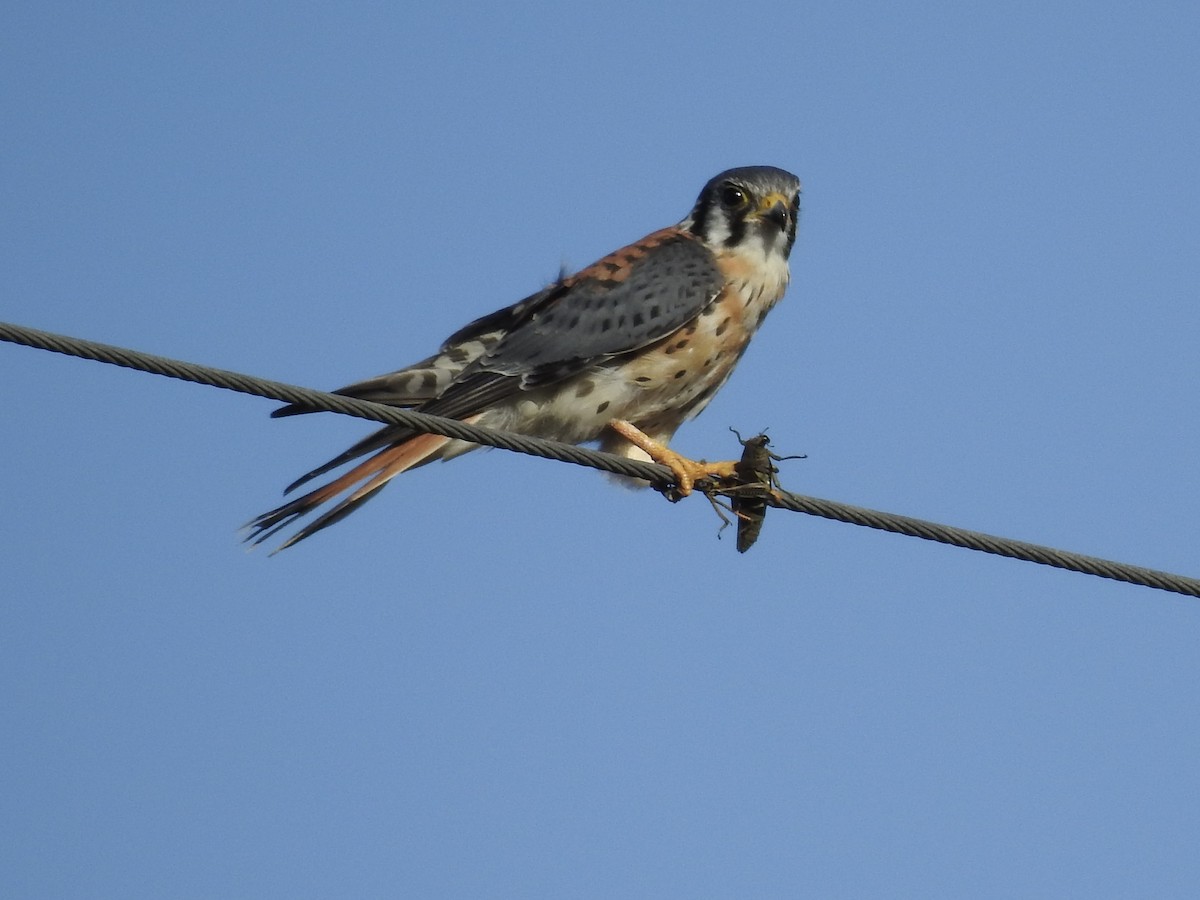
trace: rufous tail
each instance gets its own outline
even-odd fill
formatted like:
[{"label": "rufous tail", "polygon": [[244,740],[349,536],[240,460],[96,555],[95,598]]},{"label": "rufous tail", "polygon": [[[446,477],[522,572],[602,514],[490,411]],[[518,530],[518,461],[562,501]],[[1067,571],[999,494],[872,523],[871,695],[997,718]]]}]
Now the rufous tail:
[{"label": "rufous tail", "polygon": [[353,491],[334,506],[293,535],[271,553],[276,553],[343,519],[382,489],[390,479],[412,468],[439,458],[443,449],[454,439],[434,434],[419,434],[400,443],[384,449],[330,482],[255,518],[245,525],[252,532],[244,539],[254,547],[337,496],[357,485]]}]

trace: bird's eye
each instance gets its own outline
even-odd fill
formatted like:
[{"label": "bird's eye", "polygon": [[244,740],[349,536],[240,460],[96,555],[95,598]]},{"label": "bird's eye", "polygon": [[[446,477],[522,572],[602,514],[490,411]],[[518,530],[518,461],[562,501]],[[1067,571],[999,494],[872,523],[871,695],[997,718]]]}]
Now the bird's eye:
[{"label": "bird's eye", "polygon": [[730,209],[737,209],[747,204],[748,200],[745,190],[733,184],[728,184],[722,187],[720,194],[720,199],[723,206]]}]

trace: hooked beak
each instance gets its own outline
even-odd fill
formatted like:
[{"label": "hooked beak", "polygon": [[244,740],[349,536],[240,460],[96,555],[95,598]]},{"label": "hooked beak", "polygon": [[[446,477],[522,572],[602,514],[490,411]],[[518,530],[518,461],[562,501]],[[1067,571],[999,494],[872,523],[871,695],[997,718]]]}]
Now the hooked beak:
[{"label": "hooked beak", "polygon": [[763,198],[756,212],[759,218],[771,222],[782,231],[786,231],[788,226],[790,204],[787,198],[779,193],[772,193]]}]

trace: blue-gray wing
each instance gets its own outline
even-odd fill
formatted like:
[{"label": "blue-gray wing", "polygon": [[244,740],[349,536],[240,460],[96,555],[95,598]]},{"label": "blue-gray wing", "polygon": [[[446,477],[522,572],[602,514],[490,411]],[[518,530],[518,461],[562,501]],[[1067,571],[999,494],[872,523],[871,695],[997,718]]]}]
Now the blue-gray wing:
[{"label": "blue-gray wing", "polygon": [[[347,386],[336,393],[453,417],[465,417],[523,391],[561,381],[599,361],[635,352],[671,334],[699,315],[719,297],[724,281],[711,253],[697,238],[673,228],[654,233],[525,299],[472,322],[449,337],[435,356],[402,370]],[[404,437],[408,430],[392,425],[376,432],[290,485],[288,491],[325,472]],[[275,411],[276,417],[308,412],[306,407],[292,405]]]},{"label": "blue-gray wing", "polygon": [[699,314],[718,297],[724,281],[711,252],[698,240],[673,228],[652,234],[560,282],[524,320],[511,329],[486,358],[479,360],[479,368],[500,374],[521,375],[526,385],[553,380],[557,371],[574,363],[588,363],[638,350],[674,332]]},{"label": "blue-gray wing", "polygon": [[511,322],[507,332],[491,351],[473,362],[438,398],[420,406],[423,411],[453,417],[469,415],[516,392],[556,383],[598,362],[639,350],[671,334],[702,313],[719,295],[725,282],[711,252],[698,240],[675,229],[665,229],[619,250],[529,299],[519,321]]}]

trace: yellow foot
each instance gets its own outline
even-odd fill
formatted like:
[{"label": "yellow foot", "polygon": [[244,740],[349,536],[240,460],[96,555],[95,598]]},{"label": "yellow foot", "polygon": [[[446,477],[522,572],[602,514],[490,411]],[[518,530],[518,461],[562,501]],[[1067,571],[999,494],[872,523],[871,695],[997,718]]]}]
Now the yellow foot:
[{"label": "yellow foot", "polygon": [[674,476],[678,492],[682,496],[688,496],[692,491],[696,481],[705,478],[715,478],[726,479],[735,477],[737,461],[706,462],[693,460],[679,454],[660,442],[651,438],[635,426],[625,420],[615,419],[608,424],[613,430],[648,454],[652,460],[670,468]]}]

